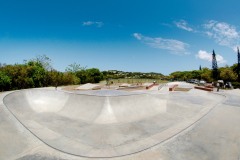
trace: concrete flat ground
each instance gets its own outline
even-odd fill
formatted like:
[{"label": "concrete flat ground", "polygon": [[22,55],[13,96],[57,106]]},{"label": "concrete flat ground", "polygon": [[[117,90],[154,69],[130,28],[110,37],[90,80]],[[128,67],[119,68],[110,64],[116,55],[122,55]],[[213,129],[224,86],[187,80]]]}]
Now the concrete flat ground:
[{"label": "concrete flat ground", "polygon": [[48,159],[53,160],[61,159],[65,160],[104,159],[112,159],[110,158],[125,160],[135,159],[184,160],[188,159],[211,160],[236,160],[240,159],[240,91],[236,90],[216,92],[212,93],[193,89],[187,92],[166,92],[167,85],[161,89],[163,90],[147,92],[102,91],[74,92],[73,93],[49,89],[33,89],[0,93],[0,159],[7,160],[15,159],[24,160],[43,160]]}]

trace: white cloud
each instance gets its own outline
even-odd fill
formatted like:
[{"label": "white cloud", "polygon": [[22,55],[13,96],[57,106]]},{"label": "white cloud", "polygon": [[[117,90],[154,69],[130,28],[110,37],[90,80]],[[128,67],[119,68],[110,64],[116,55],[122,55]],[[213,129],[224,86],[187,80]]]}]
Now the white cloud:
[{"label": "white cloud", "polygon": [[94,24],[94,22],[90,21],[86,21],[88,22],[83,22],[83,26],[89,26]]},{"label": "white cloud", "polygon": [[196,56],[197,58],[211,62],[212,58],[212,55],[211,54],[206,52],[207,51],[200,50]]},{"label": "white cloud", "polygon": [[189,27],[187,22],[185,20],[181,20],[177,22],[174,22],[178,28],[191,32],[195,32],[194,31],[191,27]]},{"label": "white cloud", "polygon": [[101,27],[105,24],[103,22],[99,22],[89,21],[85,21],[87,22],[83,22],[82,25],[85,26],[92,26]]},{"label": "white cloud", "polygon": [[[206,60],[207,61],[212,62],[212,53],[208,53],[208,52],[203,50],[199,50],[198,55],[197,53],[196,57],[202,60]],[[216,55],[216,59],[219,64],[227,63],[226,62],[226,61],[221,55],[217,54]]]},{"label": "white cloud", "polygon": [[218,63],[223,64],[227,62],[221,55],[216,55],[216,59]]},{"label": "white cloud", "polygon": [[205,32],[208,36],[209,37],[213,39],[220,45],[229,47],[233,49],[235,49],[235,45],[236,46],[239,44],[240,34],[237,30],[235,26],[229,24],[224,22],[220,22],[212,20],[209,21],[203,25],[204,29],[206,29],[206,32]]},{"label": "white cloud", "polygon": [[133,35],[136,39],[141,40],[142,39],[142,35],[138,33],[134,33]]},{"label": "white cloud", "polygon": [[143,36],[142,34],[138,33],[134,33],[133,35],[136,39],[153,48],[164,49],[170,51],[171,53],[180,54],[188,54],[187,50],[188,44],[181,41],[176,40],[172,39],[164,39],[160,37],[153,38],[151,37]]}]

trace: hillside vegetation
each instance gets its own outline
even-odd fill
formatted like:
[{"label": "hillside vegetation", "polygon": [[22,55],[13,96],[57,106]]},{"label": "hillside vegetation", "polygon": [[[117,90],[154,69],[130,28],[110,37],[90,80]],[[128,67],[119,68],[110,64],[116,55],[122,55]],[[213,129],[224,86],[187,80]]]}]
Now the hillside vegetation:
[{"label": "hillside vegetation", "polygon": [[[61,72],[54,69],[51,64],[51,59],[46,56],[47,55],[37,56],[37,57],[30,60],[26,60],[21,64],[16,64],[12,65],[4,64],[0,63],[0,91],[14,90],[19,89],[32,88],[53,86],[68,85],[73,85],[89,83],[98,83],[103,80],[115,82],[139,83],[144,82],[144,79],[148,81],[153,80],[157,82],[164,80],[176,80],[185,81],[189,79],[202,79],[208,82],[213,82],[211,69],[205,68],[200,70],[186,71],[178,71],[171,73],[168,77],[160,73],[156,73],[152,72],[148,73],[136,72],[127,72],[114,70],[104,71],[101,72],[98,68],[89,68],[83,67],[76,63],[71,64],[67,66],[65,71]],[[235,81],[237,81],[237,63],[231,66],[227,66],[219,68],[219,78],[227,82],[233,82],[233,86],[240,87],[239,83]]]}]

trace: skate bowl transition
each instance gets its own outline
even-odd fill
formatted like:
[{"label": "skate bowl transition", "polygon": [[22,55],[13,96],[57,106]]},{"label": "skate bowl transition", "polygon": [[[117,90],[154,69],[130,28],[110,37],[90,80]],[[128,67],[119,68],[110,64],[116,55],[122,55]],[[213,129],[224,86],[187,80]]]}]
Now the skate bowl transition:
[{"label": "skate bowl transition", "polygon": [[223,100],[222,96],[206,92],[199,94],[195,94],[191,92],[160,94],[124,94],[111,96],[107,95],[89,95],[42,89],[29,89],[14,92],[7,95],[3,101],[5,105],[8,109],[21,124],[35,136],[45,144],[59,151],[76,156],[99,158],[118,157],[137,153],[146,150],[163,142],[175,136],[195,123],[203,117],[215,106]]}]

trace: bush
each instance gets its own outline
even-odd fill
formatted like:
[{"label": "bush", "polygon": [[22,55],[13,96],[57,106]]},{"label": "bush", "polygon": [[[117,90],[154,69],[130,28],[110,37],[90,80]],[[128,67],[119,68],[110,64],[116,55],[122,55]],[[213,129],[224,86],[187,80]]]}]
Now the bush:
[{"label": "bush", "polygon": [[232,82],[233,87],[236,88],[240,88],[240,82]]},{"label": "bush", "polygon": [[11,83],[11,78],[7,76],[7,75],[0,71],[0,91],[5,91],[10,89]]}]

